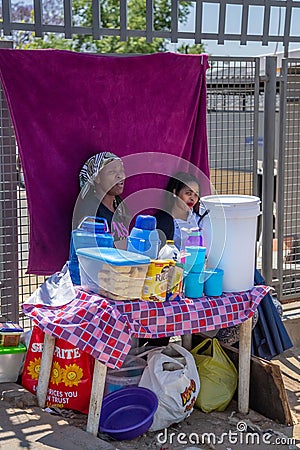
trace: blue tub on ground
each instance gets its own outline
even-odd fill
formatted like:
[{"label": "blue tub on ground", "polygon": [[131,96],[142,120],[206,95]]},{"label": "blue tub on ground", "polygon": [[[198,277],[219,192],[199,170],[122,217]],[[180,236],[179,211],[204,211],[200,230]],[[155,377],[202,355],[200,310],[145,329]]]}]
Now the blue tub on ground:
[{"label": "blue tub on ground", "polygon": [[104,395],[106,395],[123,388],[130,386],[137,386],[140,380],[147,363],[143,358],[136,356],[132,355],[128,355],[120,369],[108,369],[106,379],[104,391]]},{"label": "blue tub on ground", "polygon": [[107,434],[115,440],[131,440],[147,432],[153,423],[153,418],[158,406],[158,399],[155,393],[147,388],[137,387],[128,387],[111,393],[103,398],[99,427],[99,432]]}]

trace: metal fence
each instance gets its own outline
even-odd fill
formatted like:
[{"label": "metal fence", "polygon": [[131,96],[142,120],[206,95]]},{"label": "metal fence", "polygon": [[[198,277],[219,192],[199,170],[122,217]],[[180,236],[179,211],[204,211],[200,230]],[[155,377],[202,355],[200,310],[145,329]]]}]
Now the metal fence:
[{"label": "metal fence", "polygon": [[211,58],[212,69],[207,78],[208,88],[208,113],[207,117],[211,179],[218,193],[256,194],[262,199],[262,216],[259,220],[257,254],[257,267],[261,269],[268,283],[275,287],[278,298],[283,302],[300,299],[300,158],[299,154],[300,140],[300,60],[289,58],[282,60],[282,68],[277,67],[275,57],[267,57],[265,67],[265,72],[261,72],[260,59]]},{"label": "metal fence", "polygon": [[279,282],[278,289],[278,296],[287,299],[293,299],[300,291],[300,173],[300,154],[299,154],[300,142],[300,59],[290,59],[283,60],[282,73],[281,106],[280,113],[281,117],[280,138],[280,149],[278,169],[278,191],[277,212],[278,218],[277,222],[278,232],[278,278]]},{"label": "metal fence", "polygon": [[[210,58],[211,69],[207,72],[207,121],[211,175],[211,181],[218,193],[253,194],[263,197],[263,169],[265,136],[262,124],[265,120],[265,94],[264,77],[259,77],[260,65],[259,58],[220,58]],[[286,76],[278,77],[275,93],[276,114],[275,119],[277,124],[280,115],[282,132],[275,134],[276,147],[280,148],[273,155],[279,159],[278,168],[278,179],[275,184],[275,176],[268,180],[267,189],[264,195],[272,196],[272,228],[269,240],[272,246],[272,284],[276,286],[278,297],[282,301],[299,297],[300,286],[298,273],[299,245],[298,239],[300,223],[298,208],[299,196],[299,161],[298,152],[300,136],[299,131],[299,97],[296,87],[299,82],[298,67],[300,61],[286,61]],[[41,277],[26,274],[29,240],[29,227],[27,210],[26,195],[17,156],[17,152],[13,129],[5,99],[1,90],[1,130],[0,143],[1,165],[1,242],[0,246],[1,270],[1,313],[3,318],[15,320],[19,314],[18,304],[24,301],[45,279]],[[261,258],[266,238],[261,237],[264,231],[264,225],[261,219],[258,231],[258,252],[257,265],[261,267]],[[19,319],[25,325],[26,319],[21,315]],[[278,95],[282,97],[280,110]],[[263,201],[263,212],[265,208],[265,197]],[[276,129],[275,122],[271,128]],[[280,134],[282,139],[277,143]]]},{"label": "metal fence", "polygon": [[[274,57],[268,57],[263,72],[260,58],[210,57],[211,67],[207,74],[207,118],[211,180],[218,193],[256,194],[262,198],[263,214],[259,221],[257,265],[262,269],[268,283],[275,286],[278,298],[282,301],[289,301],[300,297],[300,242],[299,176],[300,118],[300,60],[284,58],[280,74]],[[26,196],[22,180],[13,128],[3,92],[0,88],[0,206],[1,210],[0,231],[0,316],[5,320],[18,320],[26,327],[29,323],[20,312],[19,305],[44,281],[44,277],[26,274],[29,240],[29,229]],[[94,19],[92,29],[80,29],[70,26],[70,14],[64,29],[67,37],[78,32],[108,35],[115,33],[124,39],[129,35],[146,36],[148,40],[160,36],[172,39],[191,38],[196,42],[202,39],[215,39],[215,34],[204,34],[197,28],[187,36],[175,26],[177,1],[172,3],[172,31],[159,31],[148,28],[143,31],[127,30],[125,21],[119,30],[104,30],[99,27],[99,17]],[[8,1],[2,1],[2,21],[1,26],[5,35],[16,29],[35,30],[37,34],[49,31],[54,32],[50,25],[42,24],[42,17],[37,21],[39,8],[34,14],[35,22],[30,24],[15,24],[10,21]],[[265,8],[263,23],[267,25],[273,6],[283,8],[287,19],[295,2],[271,1],[242,2],[243,31],[251,3]],[[224,16],[230,5],[240,3],[233,0],[228,2],[207,2],[219,5],[219,41],[229,38],[225,33]],[[283,36],[270,36],[267,32],[268,26],[264,25],[263,43],[276,42]],[[202,2],[198,1],[196,5],[195,25],[200,23]],[[146,21],[149,26],[149,15],[155,2],[147,0]],[[262,39],[248,34],[238,38],[243,42]],[[284,30],[284,43],[298,42],[299,38],[294,35],[286,37]],[[69,9],[71,1],[63,1],[65,10]],[[42,6],[41,0],[34,0],[34,7]],[[125,1],[120,1],[120,12],[124,11]],[[92,1],[94,9],[99,3]],[[285,30],[292,26],[286,22]]]}]

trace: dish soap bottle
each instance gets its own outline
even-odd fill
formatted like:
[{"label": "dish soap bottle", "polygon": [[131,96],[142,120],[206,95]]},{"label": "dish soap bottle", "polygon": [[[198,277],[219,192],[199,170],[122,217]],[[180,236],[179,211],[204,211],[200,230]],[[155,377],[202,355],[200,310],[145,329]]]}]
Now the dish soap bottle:
[{"label": "dish soap bottle", "polygon": [[170,260],[179,261],[179,257],[180,253],[174,243],[174,240],[167,240],[165,245],[163,246],[159,252],[158,257],[158,259],[166,259]]},{"label": "dish soap bottle", "polygon": [[190,246],[203,246],[203,241],[200,229],[198,228],[190,228],[192,229],[188,230],[188,237],[185,242],[185,247]]}]

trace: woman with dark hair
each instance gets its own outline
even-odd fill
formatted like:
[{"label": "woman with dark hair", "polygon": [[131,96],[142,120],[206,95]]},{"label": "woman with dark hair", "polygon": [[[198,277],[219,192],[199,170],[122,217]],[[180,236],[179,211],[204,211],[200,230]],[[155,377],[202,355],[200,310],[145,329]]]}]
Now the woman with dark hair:
[{"label": "woman with dark hair", "polygon": [[185,241],[188,236],[188,229],[199,227],[200,220],[199,211],[200,187],[199,182],[196,177],[188,173],[183,172],[179,172],[169,179],[166,190],[166,200],[164,209],[160,210],[156,213],[157,227],[160,233],[160,238],[163,246],[166,240],[174,240],[174,243],[179,250],[183,248]]},{"label": "woman with dark hair", "polygon": [[[158,211],[155,215],[157,222],[157,227],[160,237],[162,247],[167,240],[173,240],[179,251],[183,248],[185,241],[188,236],[188,229],[198,227],[200,219],[199,212],[200,187],[197,178],[188,173],[183,172],[179,172],[169,179],[166,189],[166,197],[164,209]],[[169,344],[169,337],[154,339],[139,339],[139,346],[147,344],[151,346],[164,346]]]}]

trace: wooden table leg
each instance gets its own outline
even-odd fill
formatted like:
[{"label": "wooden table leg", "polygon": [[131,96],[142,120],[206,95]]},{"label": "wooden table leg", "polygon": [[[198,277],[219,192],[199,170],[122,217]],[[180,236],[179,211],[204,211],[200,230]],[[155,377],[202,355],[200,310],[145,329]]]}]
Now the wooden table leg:
[{"label": "wooden table leg", "polygon": [[96,359],[94,369],[92,386],[88,416],[87,427],[87,431],[95,436],[97,436],[100,418],[101,409],[104,389],[107,367],[103,364]]},{"label": "wooden table leg", "polygon": [[55,344],[55,337],[51,336],[52,335],[44,334],[44,340],[43,349],[41,361],[36,395],[37,395],[38,404],[41,408],[45,408],[46,399],[48,388],[51,370],[54,350]]},{"label": "wooden table leg", "polygon": [[249,404],[250,382],[250,371],[251,349],[252,323],[252,319],[249,319],[240,324],[239,352],[239,374],[238,397],[238,411],[246,415],[249,411]]}]

